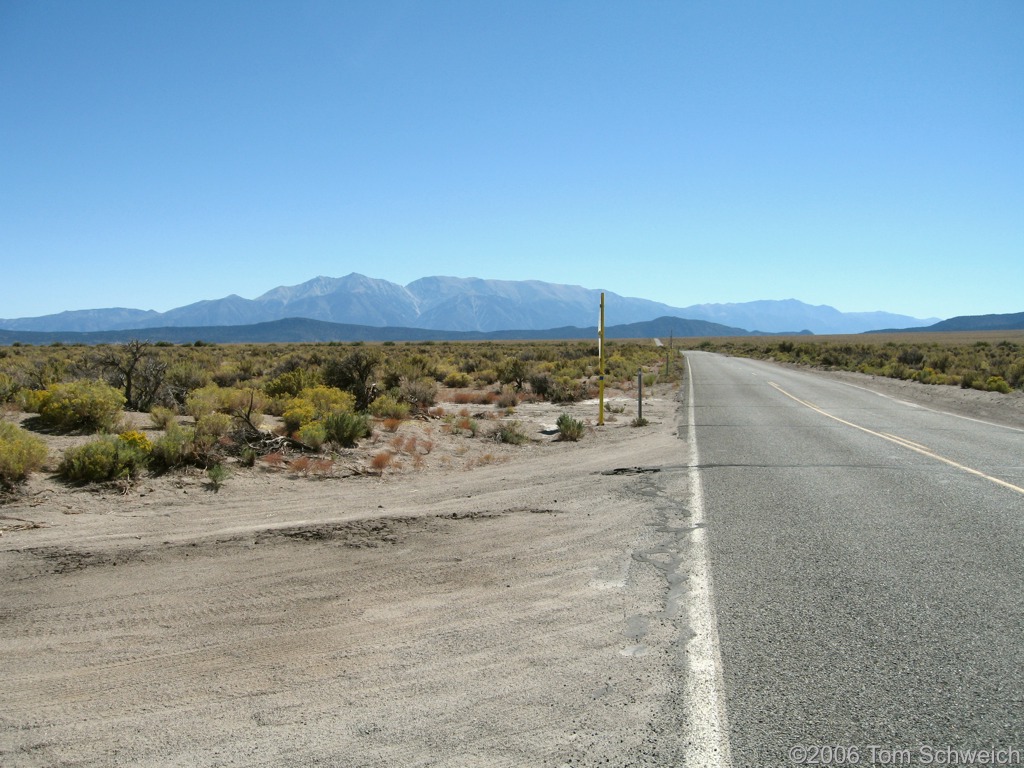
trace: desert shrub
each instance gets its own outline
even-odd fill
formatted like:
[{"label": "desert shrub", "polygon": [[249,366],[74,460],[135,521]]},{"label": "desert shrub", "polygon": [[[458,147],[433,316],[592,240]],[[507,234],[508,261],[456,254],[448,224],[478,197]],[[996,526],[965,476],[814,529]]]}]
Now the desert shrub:
[{"label": "desert shrub", "polygon": [[400,398],[422,411],[427,410],[435,404],[438,390],[436,381],[427,377],[402,379],[399,388]]},{"label": "desert shrub", "polygon": [[646,418],[642,417],[635,417],[631,422],[631,426],[636,427],[641,427],[648,426],[649,422]]},{"label": "desert shrub", "polygon": [[549,400],[553,403],[566,403],[577,402],[586,398],[587,394],[587,388],[585,384],[570,377],[564,376],[560,376],[555,381],[554,385],[548,393]]},{"label": "desert shrub", "polygon": [[985,389],[988,391],[993,391],[1008,394],[1011,390],[1010,384],[1000,376],[990,376],[985,383]]},{"label": "desert shrub", "polygon": [[20,385],[8,373],[0,372],[0,403],[6,403],[12,401],[20,388]]},{"label": "desert shrub", "polygon": [[355,397],[350,393],[333,387],[318,385],[301,391],[300,397],[313,403],[317,413],[322,416],[335,411],[355,411]]},{"label": "desert shrub", "polygon": [[296,368],[280,374],[266,382],[263,387],[264,392],[271,397],[277,398],[289,396],[293,397],[298,396],[305,390],[315,387],[320,384],[320,377],[316,372],[303,368]]},{"label": "desert shrub", "polygon": [[48,390],[22,389],[16,395],[15,401],[23,411],[31,413],[40,413],[44,404],[46,403],[49,397]]},{"label": "desert shrub", "polygon": [[327,430],[322,422],[312,422],[306,424],[300,428],[296,434],[299,441],[317,451],[327,440]]},{"label": "desert shrub", "polygon": [[223,388],[232,388],[253,377],[247,374],[238,367],[234,365],[226,365],[212,373],[212,382],[217,385]]},{"label": "desert shrub", "polygon": [[130,430],[119,434],[118,439],[142,453],[147,455],[152,452],[153,444],[146,435],[139,431],[135,430]]},{"label": "desert shrub", "polygon": [[201,438],[210,438],[210,442],[214,442],[220,438],[224,437],[230,432],[233,422],[233,418],[227,414],[221,413],[210,413],[202,416],[196,421],[195,428],[195,436]]},{"label": "desert shrub", "polygon": [[149,413],[150,421],[154,427],[163,430],[170,428],[172,424],[176,424],[177,420],[177,414],[169,408],[161,406],[154,406]]},{"label": "desert shrub", "polygon": [[419,352],[395,359],[389,356],[387,368],[380,382],[385,389],[391,389],[399,387],[402,380],[429,379],[435,381],[443,379],[447,371],[441,372],[433,355]]},{"label": "desert shrub", "polygon": [[254,467],[259,454],[256,449],[250,446],[244,446],[239,455],[239,462],[242,467]]},{"label": "desert shrub", "polygon": [[43,440],[27,432],[18,426],[8,422],[0,422],[0,486],[11,487],[16,483],[26,479],[30,473],[41,468],[47,456],[47,449]]},{"label": "desert shrub", "polygon": [[358,348],[342,358],[338,358],[327,361],[322,368],[322,378],[326,384],[351,393],[355,398],[355,406],[357,410],[366,410],[374,398],[374,377],[382,359],[378,353]]},{"label": "desert shrub", "polygon": [[547,398],[555,385],[555,381],[551,374],[545,371],[539,371],[529,376],[528,381],[531,391],[540,398]]},{"label": "desert shrub", "polygon": [[492,368],[488,368],[484,369],[480,369],[474,372],[474,379],[477,384],[481,386],[488,386],[498,381],[498,373]]},{"label": "desert shrub", "polygon": [[467,415],[462,415],[455,423],[456,428],[462,430],[469,432],[471,437],[475,437],[479,431],[479,422]]},{"label": "desert shrub", "polygon": [[468,373],[460,371],[453,371],[446,376],[443,382],[445,386],[452,388],[463,388],[471,386],[472,380]]},{"label": "desert shrub", "polygon": [[68,481],[86,483],[135,478],[149,465],[149,454],[130,441],[125,440],[117,436],[105,435],[94,441],[79,446],[67,448],[58,469],[58,474]]},{"label": "desert shrub", "polygon": [[1024,356],[1015,360],[1008,368],[1006,378],[1009,384],[1014,387],[1020,388],[1024,388]]},{"label": "desert shrub", "polygon": [[567,414],[562,413],[559,417],[556,422],[559,432],[559,439],[565,441],[577,441],[583,436],[585,429],[585,425],[580,421]]},{"label": "desert shrub", "polygon": [[896,357],[897,361],[908,366],[917,366],[922,364],[925,358],[924,353],[916,347],[910,347],[900,350]]},{"label": "desert shrub", "polygon": [[496,371],[497,378],[502,384],[513,385],[517,391],[521,390],[529,374],[529,368],[527,364],[517,356],[513,357],[508,357],[497,366]]},{"label": "desert shrub", "polygon": [[249,414],[249,419],[258,424],[267,404],[267,399],[259,389],[248,387],[246,388],[226,388],[222,390],[220,403],[218,411],[232,415],[242,413]]},{"label": "desert shrub", "polygon": [[206,471],[207,476],[210,482],[210,487],[214,492],[218,492],[229,475],[228,469],[221,463],[217,462],[208,467]]},{"label": "desert shrub", "polygon": [[281,415],[287,430],[291,433],[297,432],[305,425],[324,419],[328,414],[344,411],[352,412],[355,405],[355,398],[352,394],[333,387],[320,385],[303,390],[298,397],[293,398]]},{"label": "desert shrub", "polygon": [[98,431],[115,432],[121,419],[126,398],[120,391],[100,381],[79,381],[49,385],[39,409],[40,416],[45,424],[62,431]]},{"label": "desert shrub", "polygon": [[519,398],[517,390],[511,386],[505,386],[498,395],[495,402],[500,408],[513,408],[519,404]]},{"label": "desert shrub", "polygon": [[289,434],[297,433],[304,425],[312,423],[316,420],[316,410],[314,405],[310,402],[296,397],[283,412],[281,415],[285,428]]},{"label": "desert shrub", "polygon": [[175,424],[153,443],[152,460],[156,467],[166,470],[197,463],[198,458],[195,448],[194,441],[195,431]]},{"label": "desert shrub", "polygon": [[520,445],[529,441],[529,437],[523,432],[520,422],[515,421],[509,422],[502,422],[494,433],[494,438],[497,442],[516,445]]},{"label": "desert shrub", "polygon": [[357,414],[350,411],[336,411],[327,415],[322,421],[326,434],[327,441],[335,443],[342,447],[354,447],[360,439],[368,437],[373,433],[368,416]]},{"label": "desert shrub", "polygon": [[182,406],[190,393],[205,386],[210,383],[210,373],[194,361],[184,360],[170,365],[167,369],[164,379],[164,386],[175,403]]},{"label": "desert shrub", "polygon": [[411,410],[410,404],[399,400],[389,394],[385,394],[376,399],[370,404],[369,411],[374,417],[385,419],[404,419],[408,418]]},{"label": "desert shrub", "polygon": [[185,400],[184,408],[185,412],[197,421],[204,416],[218,411],[223,407],[224,395],[222,388],[217,383],[210,383],[189,393]]},{"label": "desert shrub", "polygon": [[267,405],[266,399],[261,392],[252,388],[237,388],[221,387],[214,382],[190,393],[186,400],[184,408],[185,412],[194,418],[197,424],[215,414],[230,416],[242,416],[248,419],[257,428],[262,420],[262,415]]}]

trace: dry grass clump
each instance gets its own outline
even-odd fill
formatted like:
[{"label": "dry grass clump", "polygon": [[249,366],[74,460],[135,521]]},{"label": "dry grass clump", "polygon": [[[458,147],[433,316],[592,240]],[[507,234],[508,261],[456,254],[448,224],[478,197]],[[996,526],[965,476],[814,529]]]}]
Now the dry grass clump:
[{"label": "dry grass clump", "polygon": [[297,474],[303,476],[307,475],[313,462],[311,458],[307,456],[300,456],[288,462],[288,468]]},{"label": "dry grass clump", "polygon": [[459,405],[473,404],[478,405],[492,405],[498,398],[498,394],[489,390],[487,391],[462,391],[453,393],[450,398],[450,402]]},{"label": "dry grass clump", "polygon": [[285,462],[285,457],[283,453],[279,452],[267,453],[262,457],[262,461],[272,468],[277,469],[281,468]]}]

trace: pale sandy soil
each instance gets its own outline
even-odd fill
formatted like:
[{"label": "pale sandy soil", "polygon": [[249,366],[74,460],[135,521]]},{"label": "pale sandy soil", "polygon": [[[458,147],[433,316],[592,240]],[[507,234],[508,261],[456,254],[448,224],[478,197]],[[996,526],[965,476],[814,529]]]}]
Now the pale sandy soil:
[{"label": "pale sandy soil", "polygon": [[[685,447],[677,436],[678,392],[664,389],[643,404],[650,427],[632,428],[635,400],[611,398],[626,409],[576,443],[561,443],[545,432],[563,411],[594,422],[596,404],[520,406],[514,416],[533,440],[526,446],[500,445],[484,436],[497,425],[491,407],[467,406],[480,415],[481,435],[446,433],[441,420],[413,421],[342,457],[316,477],[265,466],[236,470],[216,494],[200,472],[143,479],[124,495],[113,489],[68,488],[43,473],[33,478],[21,496],[0,508],[0,766],[672,766],[681,764],[688,730],[680,698],[688,633],[676,583],[685,578],[685,553],[678,550],[679,531],[686,531]],[[850,374],[824,374],[933,407],[1024,427],[1023,398],[896,382]],[[397,462],[380,477],[350,474],[383,449],[395,450]],[[661,469],[659,473],[603,474],[609,470],[638,466]],[[50,438],[55,449],[81,438]]]},{"label": "pale sandy soil", "polygon": [[632,428],[636,401],[573,444],[543,433],[563,410],[595,422],[597,404],[519,406],[515,415],[533,441],[525,446],[500,445],[483,436],[496,422],[480,417],[481,435],[445,434],[440,420],[405,422],[397,434],[418,443],[381,477],[343,475],[396,439],[391,433],[339,460],[325,477],[302,477],[284,468],[237,470],[215,494],[200,473],[143,479],[124,496],[116,490],[71,489],[42,474],[31,481],[21,499],[0,507],[0,674],[0,764],[7,766],[195,765],[468,766],[673,764],[684,734],[674,708],[680,627],[666,607],[664,570],[656,559],[663,514],[644,474],[601,474],[614,468],[681,462],[684,450],[675,433],[676,391],[666,390],[644,403],[650,427]]}]

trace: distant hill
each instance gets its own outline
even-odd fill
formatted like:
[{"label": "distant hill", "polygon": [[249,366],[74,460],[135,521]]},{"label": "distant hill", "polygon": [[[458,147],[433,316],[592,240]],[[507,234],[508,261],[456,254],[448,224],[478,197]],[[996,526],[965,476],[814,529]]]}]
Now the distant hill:
[{"label": "distant hill", "polygon": [[1024,330],[1024,312],[1007,314],[992,314],[972,316],[959,316],[944,320],[928,326],[905,328],[890,328],[877,332],[886,333],[919,331],[923,332],[985,331]]},{"label": "distant hill", "polygon": [[960,316],[939,322],[922,330],[941,331],[1024,330],[1024,312],[1009,314],[995,314],[972,316]]},{"label": "distant hill", "polygon": [[[189,344],[199,341],[207,343],[338,342],[520,340],[597,339],[597,327],[582,328],[573,326],[543,330],[511,330],[488,332],[442,331],[418,328],[382,327],[331,323],[301,318],[288,319],[248,325],[134,329],[111,331],[74,332],[68,331],[46,332],[0,330],[0,344],[9,345],[15,343],[42,345],[57,343],[90,345],[126,342],[133,339],[180,344]],[[665,317],[641,323],[607,326],[605,332],[606,339],[649,338],[673,334],[677,337],[743,336],[751,333],[742,329],[705,322],[672,317]]]},{"label": "distant hill", "polygon": [[[0,329],[45,332],[88,332],[177,327],[184,328],[251,325],[296,317],[340,324],[469,332],[488,332],[512,329],[537,330],[565,327],[584,327],[595,323],[601,290],[535,281],[513,281],[447,277],[425,277],[404,286],[354,273],[341,278],[318,277],[298,285],[277,287],[252,300],[233,294],[220,299],[206,300],[163,312],[123,308],[75,310],[39,317],[0,320]],[[704,304],[681,308],[639,298],[629,298],[606,290],[606,317],[624,325],[670,316],[774,333],[793,332],[803,329],[822,334],[857,333],[874,329],[928,325],[938,318],[921,319],[887,313],[844,313],[826,305],[814,306],[793,299],[727,304]]]}]

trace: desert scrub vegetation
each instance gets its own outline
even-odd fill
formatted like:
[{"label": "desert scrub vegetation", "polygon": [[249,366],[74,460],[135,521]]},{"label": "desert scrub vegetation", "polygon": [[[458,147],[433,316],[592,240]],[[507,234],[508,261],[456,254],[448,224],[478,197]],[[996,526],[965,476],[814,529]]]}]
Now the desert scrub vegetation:
[{"label": "desert scrub vegetation", "polygon": [[585,426],[583,422],[572,417],[568,413],[563,413],[558,418],[556,424],[559,431],[559,440],[575,442],[579,440],[583,435],[585,431]]},{"label": "desert scrub vegetation", "polygon": [[[104,435],[93,441],[82,445],[66,449],[58,469],[58,474],[67,481],[78,483],[96,483],[115,480],[130,481],[139,476],[148,466],[150,458],[150,452],[146,450],[143,443],[137,439],[138,433],[126,433],[122,435]],[[142,441],[149,442],[142,436]]]},{"label": "desert scrub vegetation", "polygon": [[116,432],[121,420],[126,399],[118,390],[100,381],[77,381],[66,383],[51,384],[34,399],[33,410],[37,409],[41,420],[46,426],[59,431],[70,432],[75,431]]},{"label": "desert scrub vegetation", "polygon": [[330,414],[325,418],[323,424],[327,440],[345,448],[355,446],[359,440],[368,437],[372,434],[372,428],[369,419],[366,415],[345,411],[339,411]]},{"label": "desert scrub vegetation", "polygon": [[385,420],[395,419],[400,420],[407,419],[411,412],[411,407],[410,403],[400,400],[391,394],[384,394],[373,401],[369,407],[369,412],[375,417]]},{"label": "desert scrub vegetation", "polygon": [[[364,412],[384,393],[423,412],[433,406],[440,386],[452,389],[482,389],[499,385],[546,400],[552,391],[564,402],[588,396],[598,377],[597,344],[589,341],[481,342],[418,342],[371,345],[362,343],[189,345],[132,341],[125,344],[18,346],[0,348],[0,400],[17,402],[23,392],[79,381],[101,381],[121,393],[127,410],[151,411],[156,406],[184,412],[197,409],[227,411],[223,397],[240,397],[257,390],[267,409],[281,412],[290,400],[315,387],[326,386],[350,393],[355,398],[354,410]],[[648,341],[606,341],[606,382],[631,381],[640,367],[652,373],[664,366],[663,351]]]},{"label": "desert scrub vegetation", "polygon": [[845,370],[935,385],[947,385],[1004,393],[1024,388],[1024,334],[1019,333],[1009,339],[1004,332],[967,334],[875,334],[841,337],[772,337],[690,340],[689,348],[703,349],[736,356],[759,358],[835,370]]},{"label": "desert scrub vegetation", "polygon": [[[436,403],[496,405],[510,415],[519,402],[543,400],[564,404],[596,396],[599,367],[597,344],[591,341],[272,344],[174,344],[133,341],[126,344],[18,346],[0,348],[0,398],[12,408],[40,414],[39,424],[57,431],[107,434],[90,447],[64,458],[62,475],[77,482],[132,478],[142,471],[162,472],[191,466],[205,470],[233,458],[252,467],[260,456],[282,450],[318,451],[352,447],[371,436],[374,422],[394,432],[405,419],[445,419],[444,430],[470,436],[491,435],[469,411],[448,418]],[[607,341],[606,383],[631,388],[637,369],[664,381],[662,351],[648,341]],[[126,410],[147,411],[157,434],[147,448],[117,434]],[[494,439],[515,444],[521,437],[514,426],[500,427]],[[264,415],[281,418],[275,434],[261,427]]]},{"label": "desert scrub vegetation", "polygon": [[496,442],[514,445],[521,445],[529,442],[529,438],[523,430],[522,425],[519,421],[502,421],[493,433],[493,438]]},{"label": "desert scrub vegetation", "polygon": [[281,416],[286,429],[290,433],[299,432],[305,427],[325,420],[329,415],[341,412],[354,412],[356,399],[353,394],[326,385],[318,385],[303,390],[296,396],[287,401]]},{"label": "desert scrub vegetation", "polygon": [[10,422],[0,421],[0,488],[11,489],[17,484],[25,480],[31,473],[40,469],[47,458],[48,453],[45,441]]}]

